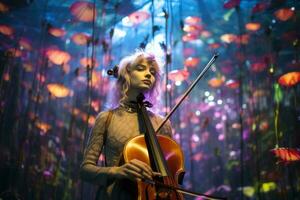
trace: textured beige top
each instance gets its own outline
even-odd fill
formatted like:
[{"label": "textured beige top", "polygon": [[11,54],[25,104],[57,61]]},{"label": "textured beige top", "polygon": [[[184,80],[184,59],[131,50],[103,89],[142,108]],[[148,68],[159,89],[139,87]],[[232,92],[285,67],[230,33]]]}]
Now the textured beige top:
[{"label": "textured beige top", "polygon": [[[137,113],[135,112],[130,112],[125,108],[119,107],[114,110],[109,127],[108,126],[107,138],[105,146],[105,151],[107,163],[107,167],[103,167],[97,166],[103,143],[103,135],[105,127],[105,123],[109,112],[107,111],[102,112],[97,116],[95,124],[90,135],[81,166],[80,172],[82,179],[99,185],[100,187],[97,193],[97,199],[133,199],[132,195],[132,187],[134,187],[134,183],[128,180],[114,180],[110,175],[109,169],[114,166],[118,166],[121,158],[124,146],[128,140],[140,134]],[[163,118],[150,112],[149,113],[150,119],[155,130],[159,125]],[[172,132],[170,122],[168,121],[161,130],[160,133],[171,137]]]}]

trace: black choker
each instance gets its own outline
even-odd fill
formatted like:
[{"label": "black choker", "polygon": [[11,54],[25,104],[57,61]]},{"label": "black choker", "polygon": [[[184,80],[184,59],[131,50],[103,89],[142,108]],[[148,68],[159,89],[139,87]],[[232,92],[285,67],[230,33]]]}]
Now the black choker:
[{"label": "black choker", "polygon": [[128,102],[124,103],[120,103],[120,107],[124,109],[128,112],[132,113],[137,112],[137,105],[133,103],[129,103]]}]

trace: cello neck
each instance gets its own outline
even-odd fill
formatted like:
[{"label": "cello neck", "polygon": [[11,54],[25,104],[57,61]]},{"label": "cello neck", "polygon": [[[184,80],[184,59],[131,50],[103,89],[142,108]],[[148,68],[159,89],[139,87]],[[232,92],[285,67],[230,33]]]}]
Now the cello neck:
[{"label": "cello neck", "polygon": [[145,128],[145,132],[144,134],[147,147],[149,155],[150,162],[152,169],[156,171],[161,173],[162,176],[170,176],[170,173],[167,167],[166,161],[163,155],[163,153],[156,136],[154,128],[148,115],[147,109],[146,109],[144,100],[144,96],[145,95],[141,94],[137,97],[137,109],[143,124],[144,124]]}]

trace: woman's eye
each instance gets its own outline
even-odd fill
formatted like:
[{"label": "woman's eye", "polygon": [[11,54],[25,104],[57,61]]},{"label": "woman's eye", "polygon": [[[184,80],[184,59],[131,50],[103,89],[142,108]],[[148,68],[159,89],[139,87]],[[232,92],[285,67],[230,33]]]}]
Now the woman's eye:
[{"label": "woman's eye", "polygon": [[156,74],[156,70],[150,70],[150,73],[155,76]]},{"label": "woman's eye", "polygon": [[144,67],[140,65],[139,65],[135,68],[140,71],[144,70]]}]

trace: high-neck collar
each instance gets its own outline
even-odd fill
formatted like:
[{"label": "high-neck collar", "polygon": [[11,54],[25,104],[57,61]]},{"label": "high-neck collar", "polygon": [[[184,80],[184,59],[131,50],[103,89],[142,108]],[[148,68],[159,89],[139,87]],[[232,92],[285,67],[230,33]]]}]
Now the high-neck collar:
[{"label": "high-neck collar", "polygon": [[135,103],[127,102],[123,102],[121,103],[120,103],[119,107],[130,113],[136,113],[137,111],[137,105]]}]

